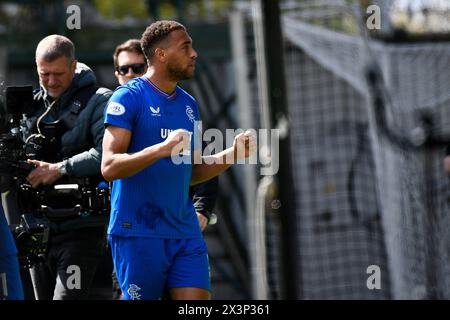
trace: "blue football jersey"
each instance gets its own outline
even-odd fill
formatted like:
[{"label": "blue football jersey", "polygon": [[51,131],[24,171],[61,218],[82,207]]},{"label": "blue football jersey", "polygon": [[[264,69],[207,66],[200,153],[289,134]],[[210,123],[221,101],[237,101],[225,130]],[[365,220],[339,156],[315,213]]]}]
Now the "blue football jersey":
[{"label": "blue football jersey", "polygon": [[[201,237],[201,233],[193,204],[188,193],[192,172],[191,155],[188,161],[175,161],[170,157],[160,159],[136,174],[127,178],[114,180],[111,197],[111,213],[108,233],[121,236],[158,237],[176,239]],[[147,147],[163,142],[172,130],[185,129],[194,134],[195,121],[199,120],[199,112],[195,99],[178,86],[171,95],[160,90],[149,80],[145,76],[130,81],[125,85],[117,88],[108,103],[105,113],[105,125],[112,125],[130,130],[132,135],[127,153],[132,153],[140,151]],[[198,143],[194,143],[195,139],[191,139],[191,150],[198,147]]]}]

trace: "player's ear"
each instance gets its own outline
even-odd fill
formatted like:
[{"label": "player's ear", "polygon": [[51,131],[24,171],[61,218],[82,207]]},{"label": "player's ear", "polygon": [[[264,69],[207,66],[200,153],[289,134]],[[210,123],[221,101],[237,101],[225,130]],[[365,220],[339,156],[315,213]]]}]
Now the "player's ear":
[{"label": "player's ear", "polygon": [[164,63],[165,61],[166,63],[166,53],[164,49],[162,48],[156,48],[155,51],[155,55],[154,55],[159,61]]}]

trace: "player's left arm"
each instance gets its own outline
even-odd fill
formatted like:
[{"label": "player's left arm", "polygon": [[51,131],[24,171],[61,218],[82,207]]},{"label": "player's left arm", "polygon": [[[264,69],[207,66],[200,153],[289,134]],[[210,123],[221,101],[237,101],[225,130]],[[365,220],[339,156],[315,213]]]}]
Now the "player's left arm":
[{"label": "player's left arm", "polygon": [[234,138],[233,146],[221,152],[210,156],[202,157],[199,150],[194,150],[194,163],[192,171],[191,186],[208,180],[219,175],[226,170],[240,159],[250,157],[256,150],[256,137],[249,131],[246,132],[239,134]]}]

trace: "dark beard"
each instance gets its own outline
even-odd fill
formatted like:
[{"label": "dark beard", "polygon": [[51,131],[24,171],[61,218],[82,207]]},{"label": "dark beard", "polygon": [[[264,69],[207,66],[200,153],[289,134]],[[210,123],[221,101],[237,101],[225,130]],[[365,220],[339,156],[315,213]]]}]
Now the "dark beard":
[{"label": "dark beard", "polygon": [[193,76],[193,72],[190,72],[188,68],[184,69],[179,68],[172,66],[169,65],[167,68],[169,78],[171,81],[178,82],[184,80],[191,79]]}]

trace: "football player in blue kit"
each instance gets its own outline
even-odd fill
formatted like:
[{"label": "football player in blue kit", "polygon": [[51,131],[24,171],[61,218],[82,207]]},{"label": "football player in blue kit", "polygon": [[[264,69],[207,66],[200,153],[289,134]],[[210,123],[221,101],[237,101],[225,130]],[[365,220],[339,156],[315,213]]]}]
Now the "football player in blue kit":
[{"label": "football player in blue kit", "polygon": [[16,247],[6,219],[3,210],[0,200],[0,300],[23,300],[24,296],[22,284],[20,276],[19,265]]},{"label": "football player in blue kit", "polygon": [[157,21],[149,26],[142,35],[141,44],[148,63],[147,73],[143,76],[132,80],[116,89],[108,104],[105,114],[105,133],[103,141],[102,174],[109,182],[114,180],[111,198],[111,214],[108,232],[116,272],[125,300],[146,299],[160,299],[164,288],[168,288],[172,299],[210,299],[210,282],[209,265],[206,245],[201,233],[194,207],[188,196],[189,186],[208,180],[218,175],[239,159],[249,157],[255,150],[255,137],[249,133],[242,133],[236,136],[232,147],[209,157],[201,157],[199,135],[194,133],[200,118],[197,104],[194,98],[177,85],[179,81],[191,78],[194,73],[197,54],[192,45],[192,40],[183,25],[174,21]]}]

